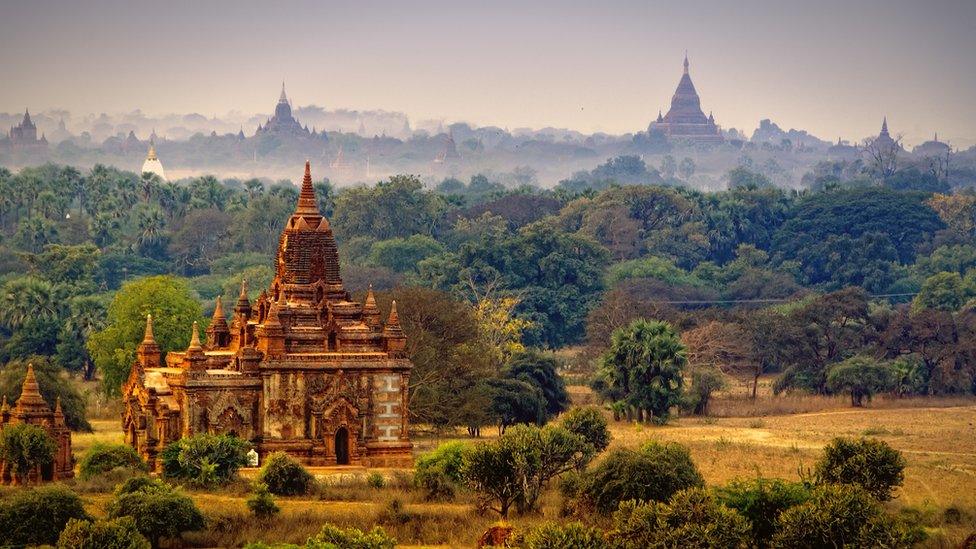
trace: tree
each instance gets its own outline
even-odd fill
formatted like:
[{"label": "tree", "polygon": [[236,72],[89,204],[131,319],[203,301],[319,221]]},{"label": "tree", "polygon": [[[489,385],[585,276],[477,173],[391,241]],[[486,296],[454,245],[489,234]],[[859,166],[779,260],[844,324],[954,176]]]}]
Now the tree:
[{"label": "tree", "polygon": [[734,480],[727,485],[717,489],[716,496],[721,503],[736,511],[750,522],[751,530],[750,540],[754,546],[760,548],[768,547],[775,532],[777,519],[783,511],[804,503],[810,498],[810,489],[803,484],[787,482],[779,479],[766,479],[759,477],[751,480]]},{"label": "tree", "polygon": [[638,420],[643,421],[645,412],[659,421],[666,420],[670,413],[670,409],[679,402],[683,383],[682,374],[687,362],[685,348],[671,326],[665,322],[637,319],[627,326],[614,331],[610,347],[601,358],[601,373],[615,393],[619,395],[618,401],[638,411]]},{"label": "tree", "polygon": [[429,236],[423,235],[412,235],[406,238],[395,238],[374,243],[370,249],[368,260],[370,264],[384,267],[399,273],[416,272],[418,264],[425,259],[444,251],[444,246]]},{"label": "tree", "polygon": [[763,174],[749,169],[743,166],[737,166],[729,171],[727,175],[729,181],[728,186],[729,189],[742,189],[755,190],[773,187],[773,183]]},{"label": "tree", "polygon": [[[51,545],[57,542],[59,534],[72,519],[89,520],[89,516],[80,497],[75,493],[60,484],[41,487],[18,491],[0,501],[0,546],[9,547]],[[12,428],[7,426],[3,432]]]},{"label": "tree", "polygon": [[414,483],[425,490],[426,500],[452,499],[457,489],[462,486],[465,480],[464,473],[465,455],[470,447],[464,443],[455,441],[441,444],[434,450],[419,457],[416,463],[414,477]]},{"label": "tree", "polygon": [[694,175],[696,168],[695,162],[692,158],[684,157],[678,166],[678,173],[681,175],[682,179],[688,180]]},{"label": "tree", "polygon": [[517,379],[502,378],[504,379],[489,379],[482,386],[488,393],[490,397],[489,413],[498,426],[500,433],[504,433],[508,426],[520,424],[531,424],[540,425],[544,424],[547,416],[546,411],[547,403],[541,389],[534,383]]},{"label": "tree", "polygon": [[267,485],[259,482],[254,487],[252,496],[246,501],[248,508],[255,517],[259,519],[267,519],[279,513],[280,509],[275,502]]},{"label": "tree", "polygon": [[599,408],[592,406],[585,406],[571,409],[560,418],[560,425],[568,431],[581,437],[593,447],[594,454],[600,453],[609,446],[611,436],[606,418]]},{"label": "tree", "polygon": [[24,423],[19,423],[5,427],[0,432],[0,460],[4,461],[10,468],[12,477],[18,484],[26,484],[30,479],[30,473],[52,464],[57,450],[57,445],[44,428],[35,425]]},{"label": "tree", "polygon": [[70,519],[58,538],[57,549],[150,549],[150,543],[138,530],[134,520],[130,517],[122,517],[114,520],[93,521],[76,519]]},{"label": "tree", "polygon": [[663,156],[661,161],[660,172],[663,177],[667,180],[674,178],[677,168],[677,164],[675,158],[669,154]]},{"label": "tree", "polygon": [[276,495],[290,496],[303,494],[307,493],[314,482],[314,478],[301,464],[284,452],[276,452],[267,457],[257,480],[265,489]]},{"label": "tree", "polygon": [[708,406],[714,393],[727,387],[727,382],[723,374],[716,368],[709,368],[705,367],[692,369],[691,374],[691,384],[686,396],[687,400],[686,406],[691,409],[693,414],[700,415],[707,415],[708,411]]},{"label": "tree", "polygon": [[203,323],[201,306],[183,280],[169,276],[154,276],[126,283],[116,295],[109,307],[106,328],[92,335],[87,345],[98,369],[102,373],[104,390],[109,394],[118,394],[122,384],[128,377],[138,343],[142,341],[147,314],[152,314],[155,339],[165,353],[172,350],[185,349],[189,342],[190,334],[189,328],[195,320]]},{"label": "tree", "polygon": [[819,483],[830,484],[850,484],[858,486],[880,501],[886,501],[892,498],[892,491],[903,483],[906,462],[902,454],[883,441],[865,438],[856,439],[836,438],[824,448],[823,455],[814,468]]},{"label": "tree", "polygon": [[874,394],[892,389],[895,381],[895,373],[889,364],[881,362],[867,356],[859,355],[831,366],[827,374],[827,389],[834,392],[846,391],[850,393],[852,406],[859,407],[863,405],[863,401],[866,397],[869,402]]},{"label": "tree", "polygon": [[587,526],[579,522],[574,522],[563,524],[548,522],[531,530],[525,535],[522,545],[525,549],[605,549],[607,545],[603,532],[597,528]]},{"label": "tree", "polygon": [[917,310],[926,308],[944,311],[958,311],[966,301],[966,294],[963,280],[958,272],[940,272],[925,279],[919,292],[912,301],[912,309]]},{"label": "tree", "polygon": [[569,400],[564,381],[557,371],[557,363],[553,357],[537,351],[524,351],[512,356],[505,368],[505,377],[523,381],[533,384],[540,390],[545,401],[545,410],[548,417],[556,415],[565,410],[569,404]]},{"label": "tree", "polygon": [[201,433],[191,436],[182,438],[168,444],[160,455],[163,475],[168,478],[184,480],[198,486],[208,487],[224,483],[235,477],[239,469],[248,463],[247,454],[251,448],[251,444],[234,436]]},{"label": "tree", "polygon": [[615,547],[630,549],[657,547],[733,548],[743,546],[749,530],[748,522],[735,511],[724,506],[709,492],[701,488],[691,488],[675,493],[667,503],[655,502],[644,503],[629,501],[622,503],[619,510],[614,515],[614,527],[607,537]]},{"label": "tree", "polygon": [[162,539],[172,538],[179,539],[183,532],[199,530],[205,526],[204,518],[192,499],[161,481],[144,477],[135,477],[117,487],[114,499],[107,506],[108,518],[113,519],[124,517],[133,517],[139,532],[149,540],[154,548],[159,547]]},{"label": "tree", "polygon": [[146,472],[148,468],[146,463],[139,455],[132,446],[125,444],[116,444],[96,443],[83,455],[79,469],[81,480],[87,480],[117,469],[122,469],[132,472]]}]

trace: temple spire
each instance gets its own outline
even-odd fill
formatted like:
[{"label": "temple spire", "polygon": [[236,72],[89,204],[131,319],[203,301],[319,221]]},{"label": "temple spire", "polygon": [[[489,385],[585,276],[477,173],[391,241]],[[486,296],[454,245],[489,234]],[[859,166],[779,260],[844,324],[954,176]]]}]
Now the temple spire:
[{"label": "temple spire", "polygon": [[886,116],[883,118],[883,122],[881,130],[881,135],[888,135],[889,133]]},{"label": "temple spire", "polygon": [[154,334],[153,329],[153,320],[151,314],[147,314],[145,330],[144,335],[143,344],[155,344]]},{"label": "temple spire", "polygon": [[212,320],[211,324],[213,324],[221,321],[225,321],[225,318],[222,306],[222,296],[218,295],[215,302],[215,308],[212,316]]},{"label": "temple spire", "polygon": [[317,201],[312,181],[310,170],[310,162],[306,159],[304,176],[295,215],[307,215],[316,216],[320,215],[318,208]]},{"label": "temple spire", "polygon": [[279,103],[288,103],[288,101],[285,90],[285,84],[283,80],[282,82],[282,86],[281,93],[279,99]]},{"label": "temple spire", "polygon": [[202,351],[202,346],[199,334],[198,323],[194,320],[192,327],[191,340],[187,350],[190,351]]},{"label": "temple spire", "polygon": [[33,365],[29,363],[25,379],[23,383],[20,397],[17,402],[18,409],[21,409],[28,405],[32,405],[36,406],[41,405],[46,406],[40,392],[39,385],[36,378]]},{"label": "temple spire", "polygon": [[689,63],[687,50],[686,49],[683,65],[684,74],[689,74]]}]

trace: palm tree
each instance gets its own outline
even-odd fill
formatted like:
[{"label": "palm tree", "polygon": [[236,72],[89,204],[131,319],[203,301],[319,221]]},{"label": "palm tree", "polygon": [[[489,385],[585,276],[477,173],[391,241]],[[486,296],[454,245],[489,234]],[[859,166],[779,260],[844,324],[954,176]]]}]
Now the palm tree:
[{"label": "palm tree", "polygon": [[165,226],[165,217],[162,211],[157,207],[150,207],[139,211],[137,215],[138,219],[139,235],[138,239],[140,246],[143,246],[156,243],[161,239],[164,226]]},{"label": "palm tree", "polygon": [[145,203],[149,203],[153,195],[157,190],[161,182],[161,178],[156,174],[149,172],[143,172],[140,177],[140,181],[142,188],[143,196]]},{"label": "palm tree", "polygon": [[[82,342],[86,342],[92,334],[104,328],[106,323],[105,305],[101,298],[93,296],[78,296],[71,299],[69,303],[69,315],[65,322],[63,329]],[[83,372],[85,380],[90,380],[94,373],[94,363],[88,355],[87,350],[83,350],[84,355],[83,360]],[[85,349],[85,345],[81,345],[80,349]]]},{"label": "palm tree", "polygon": [[30,320],[51,320],[57,318],[60,312],[53,285],[47,281],[31,276],[26,276],[11,280],[4,285],[0,300],[0,323],[9,329],[14,330],[19,329]]}]

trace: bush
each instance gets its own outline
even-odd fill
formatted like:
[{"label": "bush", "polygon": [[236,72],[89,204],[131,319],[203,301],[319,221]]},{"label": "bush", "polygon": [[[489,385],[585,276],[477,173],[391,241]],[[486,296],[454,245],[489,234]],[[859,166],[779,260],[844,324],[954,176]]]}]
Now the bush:
[{"label": "bush", "polygon": [[[924,538],[921,529],[894,520],[885,514],[880,504],[861,488],[853,485],[827,485],[815,489],[810,500],[783,512],[777,520],[777,531],[773,539],[773,546],[787,548],[877,547],[897,548],[910,547]],[[880,544],[881,540],[885,540],[891,544]]]},{"label": "bush", "polygon": [[716,368],[703,368],[695,368],[691,373],[691,385],[688,392],[682,396],[682,408],[696,415],[708,415],[708,406],[714,393],[727,387],[727,382],[724,375]]},{"label": "bush", "polygon": [[688,449],[678,444],[672,443],[663,444],[652,442],[637,450],[625,449],[614,449],[604,460],[598,463],[582,477],[580,487],[583,503],[605,514],[613,512],[622,501],[632,500],[643,502],[665,502],[680,490],[703,486],[705,481],[691,459]]},{"label": "bush", "polygon": [[885,501],[891,499],[894,488],[903,484],[906,462],[902,455],[883,441],[864,438],[856,439],[836,438],[824,448],[823,455],[816,465],[815,470],[818,483],[839,484],[853,484],[861,487],[878,500]]},{"label": "bush", "polygon": [[71,519],[85,519],[89,518],[78,495],[62,486],[55,485],[17,492],[12,497],[0,501],[0,546],[51,545],[57,542],[59,534]]},{"label": "bush", "polygon": [[135,471],[144,472],[148,470],[147,465],[131,446],[123,444],[103,444],[99,443],[92,446],[85,454],[80,463],[80,476],[82,480],[88,480],[92,478],[109,472],[115,469],[129,469]]},{"label": "bush", "polygon": [[572,409],[562,416],[559,423],[567,430],[581,437],[594,448],[596,453],[602,452],[609,445],[611,437],[607,421],[600,409],[594,406],[586,406]]},{"label": "bush", "polygon": [[425,491],[426,500],[452,499],[464,480],[463,475],[464,456],[468,446],[461,442],[450,442],[442,444],[432,451],[421,456],[416,463],[414,478],[414,483]]},{"label": "bush", "polygon": [[367,475],[366,479],[366,483],[369,487],[377,489],[382,489],[385,485],[385,480],[382,474],[376,472],[372,472]]},{"label": "bush", "polygon": [[316,537],[310,538],[306,544],[305,549],[393,549],[397,541],[388,535],[382,527],[375,527],[367,533],[354,528],[342,529],[327,523]]},{"label": "bush", "polygon": [[6,427],[0,430],[0,459],[6,462],[11,468],[11,474],[20,483],[25,483],[31,470],[49,465],[53,462],[58,446],[44,428],[26,423],[18,423]]},{"label": "bush", "polygon": [[275,452],[268,457],[258,477],[258,482],[265,484],[270,492],[276,495],[287,496],[306,494],[314,480],[313,476],[297,461],[283,452]]},{"label": "bush", "polygon": [[247,507],[256,518],[263,519],[267,519],[279,513],[280,509],[276,504],[266,484],[258,482],[255,486],[252,495],[247,501]]},{"label": "bush", "polygon": [[737,512],[749,521],[751,528],[751,537],[752,545],[759,548],[768,546],[775,532],[776,520],[783,511],[806,502],[810,497],[809,489],[801,483],[792,483],[777,479],[768,479],[759,478],[752,480],[739,480],[731,482],[726,486],[715,491],[720,502]]},{"label": "bush", "polygon": [[614,529],[607,535],[613,546],[623,549],[641,549],[649,547],[675,548],[682,547],[713,548],[732,548],[744,546],[749,530],[748,522],[736,512],[723,506],[709,493],[700,487],[677,492],[667,504],[658,502],[642,503],[627,501],[621,504],[614,516]]},{"label": "bush", "polygon": [[157,548],[162,538],[179,538],[183,532],[199,530],[204,527],[204,517],[191,499],[160,480],[137,477],[125,483],[118,488],[115,499],[110,502],[107,508],[109,518],[132,517],[135,521],[137,529]]},{"label": "bush", "polygon": [[85,520],[71,519],[58,538],[57,549],[150,549],[150,543],[144,536],[139,533],[134,520],[130,517],[122,517],[114,520],[92,522]]},{"label": "bush", "polygon": [[224,435],[198,434],[172,442],[166,446],[161,455],[163,473],[165,477],[184,480],[196,486],[212,486],[224,483],[234,477],[239,469],[248,463],[247,454],[251,447],[249,443],[236,437]]},{"label": "bush", "polygon": [[602,549],[607,547],[603,532],[599,529],[586,526],[579,522],[572,522],[567,524],[561,524],[547,523],[531,531],[525,535],[522,545],[525,549]]}]

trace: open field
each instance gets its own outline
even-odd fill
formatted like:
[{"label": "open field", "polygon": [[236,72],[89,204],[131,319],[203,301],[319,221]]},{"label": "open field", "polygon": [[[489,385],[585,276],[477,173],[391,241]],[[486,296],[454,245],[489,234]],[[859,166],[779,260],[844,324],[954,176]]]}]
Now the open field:
[{"label": "open field", "polygon": [[[838,436],[870,436],[880,438],[904,453],[908,463],[905,483],[890,506],[896,512],[908,513],[930,529],[930,547],[950,547],[976,528],[976,399],[922,399],[914,401],[878,401],[864,409],[850,408],[843,399],[805,396],[788,405],[820,410],[796,414],[737,417],[678,418],[665,426],[612,423],[613,445],[636,446],[651,440],[678,442],[687,446],[709,485],[720,485],[734,478],[761,476],[797,479],[814,464],[823,445]],[[409,488],[409,471],[380,470],[387,480],[384,488],[371,488],[365,485],[365,468],[313,469],[322,482],[317,494],[299,498],[278,498],[283,513],[268,523],[257,523],[248,516],[245,504],[248,488],[245,479],[216,492],[191,492],[210,519],[209,531],[187,536],[193,546],[231,546],[258,539],[298,542],[317,532],[323,522],[367,528],[380,523],[403,543],[417,545],[469,546],[496,518],[476,512],[473,498],[464,494],[452,503],[425,503],[418,492]],[[93,442],[121,442],[122,436],[117,420],[95,420],[95,433],[74,435],[74,449],[79,457]],[[560,498],[554,489],[546,493],[542,516],[512,518],[518,528],[557,518]],[[94,514],[101,514],[110,496],[89,491],[85,496]],[[417,439],[417,453],[423,452],[452,437]],[[763,395],[758,406],[768,411],[782,408],[776,397]],[[405,516],[392,515],[387,509],[394,498],[404,504]],[[573,388],[574,396],[585,396],[585,389]],[[242,476],[251,477],[254,471],[245,471]]]}]

